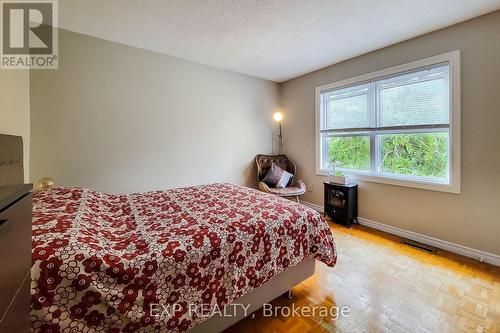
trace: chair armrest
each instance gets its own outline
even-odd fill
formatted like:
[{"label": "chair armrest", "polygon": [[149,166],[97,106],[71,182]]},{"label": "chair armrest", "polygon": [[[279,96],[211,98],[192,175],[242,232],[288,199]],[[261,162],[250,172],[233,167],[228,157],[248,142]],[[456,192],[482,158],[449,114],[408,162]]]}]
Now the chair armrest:
[{"label": "chair armrest", "polygon": [[270,193],[269,187],[266,183],[262,182],[259,182],[259,189],[264,192]]},{"label": "chair armrest", "polygon": [[299,186],[302,190],[303,188],[304,194],[307,190],[305,183],[301,180],[297,180],[296,184],[299,185]]}]

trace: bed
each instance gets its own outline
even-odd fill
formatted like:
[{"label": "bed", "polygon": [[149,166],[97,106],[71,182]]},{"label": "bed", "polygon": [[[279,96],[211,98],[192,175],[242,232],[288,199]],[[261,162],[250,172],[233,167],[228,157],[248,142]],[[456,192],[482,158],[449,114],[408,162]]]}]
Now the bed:
[{"label": "bed", "polygon": [[[33,193],[31,315],[32,332],[186,332],[220,332],[312,275],[316,258],[331,266],[335,265],[336,255],[333,237],[326,223],[317,212],[297,203],[252,189],[231,184],[207,185],[124,195],[104,193],[82,188],[57,188]],[[239,303],[247,306],[246,311],[239,307],[229,318],[214,313],[213,309],[223,309]],[[12,148],[8,141],[0,140],[0,148]],[[13,172],[10,167],[5,174],[9,176]]]}]

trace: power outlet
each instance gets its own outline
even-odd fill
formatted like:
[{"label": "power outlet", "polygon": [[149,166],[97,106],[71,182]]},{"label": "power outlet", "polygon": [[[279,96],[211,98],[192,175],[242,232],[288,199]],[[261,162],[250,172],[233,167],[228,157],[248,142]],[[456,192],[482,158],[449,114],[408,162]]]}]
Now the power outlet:
[{"label": "power outlet", "polygon": [[314,190],[314,185],[312,184],[308,186],[308,192],[313,192]]}]

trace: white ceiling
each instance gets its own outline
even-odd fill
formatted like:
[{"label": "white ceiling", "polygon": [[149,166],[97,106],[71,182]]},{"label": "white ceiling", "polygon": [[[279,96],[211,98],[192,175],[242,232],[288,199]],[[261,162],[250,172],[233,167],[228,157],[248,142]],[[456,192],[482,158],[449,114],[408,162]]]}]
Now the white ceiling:
[{"label": "white ceiling", "polygon": [[183,58],[200,63],[280,82],[344,60],[490,12],[500,9],[500,0],[267,0],[169,0],[59,0],[59,25],[65,29]]}]

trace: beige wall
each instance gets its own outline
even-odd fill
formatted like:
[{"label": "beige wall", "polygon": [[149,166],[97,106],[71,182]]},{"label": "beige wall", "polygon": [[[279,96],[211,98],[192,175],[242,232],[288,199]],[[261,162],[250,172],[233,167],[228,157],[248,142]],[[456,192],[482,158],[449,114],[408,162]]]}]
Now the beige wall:
[{"label": "beige wall", "polygon": [[[60,70],[31,71],[31,181],[46,176],[53,177],[59,185],[78,185],[116,192],[127,192],[223,181],[254,185],[253,157],[257,153],[271,151],[273,125],[270,115],[277,105],[278,87],[274,83],[82,35],[60,31]],[[322,205],[322,177],[315,175],[314,118],[314,89],[318,86],[457,49],[462,51],[462,194],[453,194],[366,182],[360,182],[360,216],[390,225],[492,253],[500,254],[500,109],[500,11],[464,23],[367,54],[280,84],[282,106],[285,112],[284,129],[284,150],[297,162],[299,175],[312,190],[302,199]],[[1,85],[13,81],[2,78]]]},{"label": "beige wall", "polygon": [[23,137],[24,161],[24,177],[27,182],[29,179],[29,158],[30,136],[30,103],[29,70],[0,70],[0,134],[18,135]]},{"label": "beige wall", "polygon": [[314,93],[315,87],[394,66],[457,49],[461,50],[462,100],[462,133],[461,137],[462,171],[462,194],[455,194],[365,182],[360,182],[359,216],[378,222],[500,255],[500,37],[500,11],[473,20],[364,55],[294,79],[281,84],[281,103],[286,113],[284,127],[285,151],[297,162],[299,175],[313,191],[306,194],[303,199],[312,203],[321,204],[323,199],[322,184],[324,178],[315,175],[315,126]]},{"label": "beige wall", "polygon": [[258,153],[272,151],[272,113],[278,104],[278,85],[271,82],[198,64],[172,57],[62,30],[59,37],[59,70],[33,70],[31,74],[31,179],[35,181],[46,176],[54,178],[57,184],[82,186],[115,192],[141,191],[224,181],[255,186],[254,156]]}]

